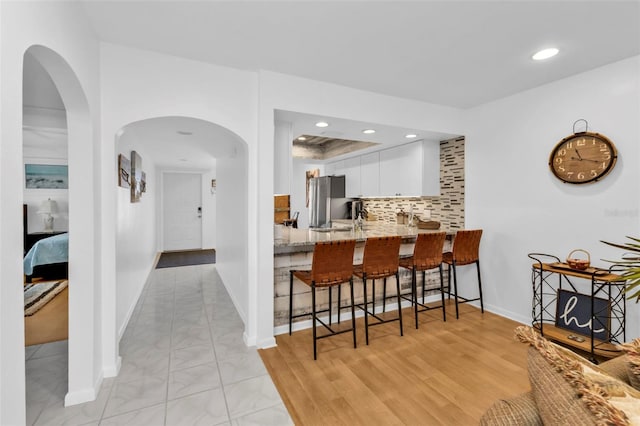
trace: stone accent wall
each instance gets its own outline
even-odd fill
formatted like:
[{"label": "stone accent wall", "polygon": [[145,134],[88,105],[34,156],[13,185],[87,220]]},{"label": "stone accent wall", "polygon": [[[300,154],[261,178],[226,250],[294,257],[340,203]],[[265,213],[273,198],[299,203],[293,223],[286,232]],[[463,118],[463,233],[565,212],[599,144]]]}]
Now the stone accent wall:
[{"label": "stone accent wall", "polygon": [[364,208],[379,220],[389,223],[396,223],[397,213],[400,209],[408,213],[412,205],[414,213],[423,220],[431,219],[441,222],[443,229],[452,230],[463,229],[465,220],[465,207],[464,142],[464,138],[440,141],[440,182],[441,192],[440,196],[432,196],[408,198],[387,198],[363,199]]}]

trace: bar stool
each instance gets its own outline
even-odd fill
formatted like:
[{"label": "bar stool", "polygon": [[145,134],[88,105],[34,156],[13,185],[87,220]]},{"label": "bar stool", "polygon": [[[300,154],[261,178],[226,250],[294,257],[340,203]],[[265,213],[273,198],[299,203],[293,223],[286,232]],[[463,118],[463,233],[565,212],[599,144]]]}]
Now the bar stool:
[{"label": "bar stool", "polygon": [[[414,307],[415,317],[415,326],[418,330],[418,313],[434,309],[442,309],[443,321],[446,321],[446,315],[444,291],[443,269],[442,265],[443,255],[443,249],[446,236],[446,232],[439,232],[435,233],[428,233],[418,234],[415,242],[413,255],[408,257],[401,258],[399,263],[401,267],[405,268],[410,270],[412,275],[412,303]],[[424,303],[426,282],[425,277],[425,271],[439,268],[440,282],[441,305],[437,306],[428,306]],[[422,272],[422,303],[418,303],[417,286],[417,272]]]},{"label": "bar stool", "polygon": [[[317,242],[314,247],[311,270],[290,270],[289,335],[291,335],[293,318],[311,315],[313,324],[313,344],[314,360],[317,360],[317,340],[346,332],[352,331],[354,348],[356,348],[356,331],[353,284],[353,259],[355,244],[355,240],[339,240],[340,241]],[[331,302],[329,298],[329,308],[320,311],[316,311],[316,288],[327,288],[330,295],[332,286],[338,286],[346,282],[350,283],[351,299],[352,327],[344,330],[335,331],[316,315],[326,312],[331,316],[330,310]],[[294,277],[311,287],[312,299],[312,312],[293,315],[293,283]],[[329,334],[317,336],[316,323],[318,322],[328,330]]]},{"label": "bar stool", "polygon": [[[452,252],[443,253],[443,262],[448,264],[448,290],[450,296],[451,271],[453,271],[454,285],[454,294],[456,310],[456,319],[459,318],[458,303],[465,303],[479,300],[481,305],[481,312],[484,313],[483,304],[479,256],[479,246],[482,233],[482,229],[476,230],[461,230],[457,232],[454,239]],[[468,265],[473,263],[477,264],[476,265],[478,281],[479,297],[472,299],[468,299],[458,295],[456,271],[456,266]]]},{"label": "bar stool", "polygon": [[[357,307],[364,310],[365,316],[365,329],[366,343],[368,346],[369,340],[368,332],[369,322],[369,316],[374,317],[378,322],[370,325],[375,325],[398,320],[400,325],[400,335],[403,336],[402,314],[401,305],[400,285],[398,273],[399,263],[399,253],[401,242],[401,236],[394,236],[390,237],[371,237],[366,240],[363,255],[363,263],[354,266],[354,275],[362,279],[363,283],[364,304]],[[375,314],[375,302],[373,302],[373,312],[369,312],[367,297],[367,280],[372,278],[375,287],[375,280],[383,278],[385,287],[386,287],[386,278],[395,275],[396,279],[398,311],[398,317],[391,319],[384,319]]]}]

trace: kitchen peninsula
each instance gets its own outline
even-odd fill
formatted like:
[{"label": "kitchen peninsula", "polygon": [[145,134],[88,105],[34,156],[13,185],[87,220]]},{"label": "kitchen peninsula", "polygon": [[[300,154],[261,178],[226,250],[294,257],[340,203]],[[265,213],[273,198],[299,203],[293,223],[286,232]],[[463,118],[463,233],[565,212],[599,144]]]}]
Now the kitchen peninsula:
[{"label": "kitchen peninsula", "polygon": [[[391,236],[402,236],[400,256],[413,254],[413,246],[418,233],[431,233],[445,231],[448,235],[444,250],[450,250],[452,237],[456,232],[447,229],[429,230],[377,221],[365,222],[362,230],[353,230],[350,221],[335,223],[332,229],[298,229],[287,227],[277,227],[274,243],[274,324],[276,328],[276,334],[284,333],[288,328],[289,298],[289,270],[294,269],[310,269],[313,255],[313,250],[315,242],[355,239],[357,243],[353,263],[361,263],[365,240],[370,237]],[[311,302],[311,293],[309,287],[299,282],[294,281],[294,314],[310,312]],[[401,267],[400,272],[401,292],[408,294],[411,290],[411,273]],[[426,273],[427,289],[439,285],[439,275],[437,269]],[[328,304],[328,293],[324,291],[318,294],[318,309],[325,309]],[[362,300],[362,286],[356,279],[354,289],[357,304]],[[382,289],[382,281],[376,288],[376,299],[381,301]],[[395,283],[390,283],[387,290],[389,296],[395,294]],[[343,294],[342,306],[347,306],[349,296],[346,290]],[[334,292],[333,299],[334,308],[337,307],[337,292]],[[418,287],[423,282],[418,277]],[[389,310],[395,309],[390,304]]]}]

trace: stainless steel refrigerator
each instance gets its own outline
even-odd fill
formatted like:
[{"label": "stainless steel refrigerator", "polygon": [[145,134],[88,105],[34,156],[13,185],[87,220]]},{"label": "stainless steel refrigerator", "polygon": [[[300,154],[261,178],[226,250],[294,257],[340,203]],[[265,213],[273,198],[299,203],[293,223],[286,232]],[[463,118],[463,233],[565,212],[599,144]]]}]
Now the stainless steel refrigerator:
[{"label": "stainless steel refrigerator", "polygon": [[310,179],[309,184],[309,228],[330,228],[332,224],[332,220],[349,218],[348,203],[351,199],[345,197],[345,175],[339,176],[326,176]]}]

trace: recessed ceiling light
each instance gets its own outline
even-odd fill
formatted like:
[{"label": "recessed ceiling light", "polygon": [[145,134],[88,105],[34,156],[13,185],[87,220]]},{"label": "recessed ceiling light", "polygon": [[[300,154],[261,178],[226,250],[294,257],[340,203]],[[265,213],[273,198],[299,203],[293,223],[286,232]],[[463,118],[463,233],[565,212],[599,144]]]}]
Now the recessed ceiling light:
[{"label": "recessed ceiling light", "polygon": [[532,56],[532,59],[537,60],[542,60],[550,58],[558,54],[559,50],[556,48],[548,48],[539,51]]},{"label": "recessed ceiling light", "polygon": [[362,131],[362,133],[367,134],[372,134],[376,132],[374,129],[366,129]]},{"label": "recessed ceiling light", "polygon": [[307,139],[307,138],[303,136],[301,136],[297,138],[297,140],[302,141],[308,140]]},{"label": "recessed ceiling light", "polygon": [[326,122],[321,121],[316,123],[315,122],[315,126],[323,128],[326,127],[327,127],[330,125]]},{"label": "recessed ceiling light", "polygon": [[180,135],[187,136],[189,136],[193,134],[193,132],[187,131],[178,130],[176,133]]},{"label": "recessed ceiling light", "polygon": [[407,134],[406,133],[405,138],[413,138],[417,137],[417,134]]}]

